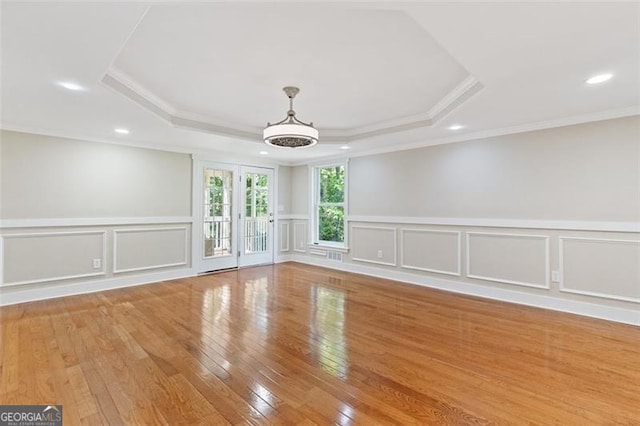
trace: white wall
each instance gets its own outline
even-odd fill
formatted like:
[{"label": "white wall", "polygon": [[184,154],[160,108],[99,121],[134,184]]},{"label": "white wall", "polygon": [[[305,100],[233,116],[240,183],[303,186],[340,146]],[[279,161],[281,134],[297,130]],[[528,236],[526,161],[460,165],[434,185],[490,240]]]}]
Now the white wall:
[{"label": "white wall", "polygon": [[191,212],[191,160],[188,155],[130,147],[12,132],[2,131],[0,135],[0,143],[2,147],[1,194],[2,200],[1,219],[63,218],[189,216]]},{"label": "white wall", "polygon": [[288,166],[280,166],[278,172],[278,212],[276,225],[277,245],[275,248],[275,255],[276,257],[288,254],[292,249],[292,195],[292,180],[293,168]]},{"label": "white wall", "polygon": [[415,150],[353,158],[350,163],[350,212],[354,215],[440,217],[498,218],[552,220],[613,221],[636,221],[640,216],[640,179],[638,165],[640,154],[640,117],[632,117],[438,146]]},{"label": "white wall", "polygon": [[308,197],[309,186],[308,175],[308,168],[305,164],[305,166],[292,167],[291,178],[291,202],[292,214],[308,214]]},{"label": "white wall", "polygon": [[291,176],[292,174],[292,168],[287,166],[280,166],[278,172],[278,213],[281,215],[286,215],[291,213],[291,196],[292,192],[291,188],[292,182]]},{"label": "white wall", "polygon": [[[311,251],[297,240],[289,259],[390,278],[453,291],[640,324],[640,131],[640,116],[618,119],[392,153],[351,158],[349,165],[349,250],[341,261],[329,260],[317,246]],[[303,212],[302,204],[308,205],[307,166],[294,168],[295,177],[305,184],[292,189],[292,204],[297,212]],[[296,226],[306,232],[308,217],[297,217]]]}]

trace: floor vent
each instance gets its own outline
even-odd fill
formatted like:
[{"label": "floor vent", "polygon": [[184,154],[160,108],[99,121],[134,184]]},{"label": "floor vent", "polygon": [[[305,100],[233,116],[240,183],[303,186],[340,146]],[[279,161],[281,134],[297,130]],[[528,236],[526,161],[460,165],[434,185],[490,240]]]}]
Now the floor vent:
[{"label": "floor vent", "polygon": [[343,261],[343,254],[340,252],[332,251],[328,251],[326,255],[328,260],[336,261],[341,262]]}]

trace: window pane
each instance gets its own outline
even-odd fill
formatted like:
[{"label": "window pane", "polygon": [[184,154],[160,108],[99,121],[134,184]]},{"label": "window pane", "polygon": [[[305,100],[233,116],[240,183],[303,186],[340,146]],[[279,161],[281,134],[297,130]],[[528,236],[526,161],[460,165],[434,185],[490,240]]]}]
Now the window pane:
[{"label": "window pane", "polygon": [[342,203],[344,200],[344,175],[345,170],[343,165],[328,167],[319,169],[319,175],[320,203]]},{"label": "window pane", "polygon": [[319,240],[323,241],[340,242],[344,242],[344,208],[341,206],[320,206],[318,214],[319,236]]},{"label": "window pane", "polygon": [[260,187],[265,188],[268,186],[268,182],[267,175],[265,174],[257,174],[255,175],[256,183],[256,187]]},{"label": "window pane", "polygon": [[251,173],[247,173],[245,181],[245,213],[246,217],[253,217],[253,202],[252,195],[253,197],[252,186],[252,181],[253,181]]},{"label": "window pane", "polygon": [[268,194],[264,191],[256,191],[256,216],[267,216],[268,205],[267,198]]}]

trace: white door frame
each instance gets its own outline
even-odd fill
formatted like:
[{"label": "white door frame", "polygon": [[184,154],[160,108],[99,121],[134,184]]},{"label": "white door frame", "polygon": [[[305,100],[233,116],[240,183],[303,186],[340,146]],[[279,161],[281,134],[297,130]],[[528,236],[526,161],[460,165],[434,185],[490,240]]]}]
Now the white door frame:
[{"label": "white door frame", "polygon": [[[278,196],[278,166],[272,165],[246,166],[239,163],[225,163],[192,155],[192,234],[191,238],[192,268],[196,274],[216,270],[269,263],[273,263],[275,259],[275,249],[278,245],[279,237],[276,231]],[[215,168],[233,171],[233,200],[232,204],[233,224],[232,232],[233,240],[233,250],[234,256],[230,256],[228,261],[216,262],[213,268],[211,260],[204,258],[203,231],[204,218],[203,181],[204,167]],[[242,222],[240,218],[245,216],[240,214],[240,207],[244,204],[241,199],[243,189],[239,178],[244,167],[246,169],[270,170],[272,174],[272,181],[269,188],[270,196],[270,209],[272,220],[270,231],[271,238],[269,240],[271,254],[269,259],[263,259],[259,262],[239,261],[243,257],[240,251],[240,242],[244,235],[244,231],[241,227]]]}]

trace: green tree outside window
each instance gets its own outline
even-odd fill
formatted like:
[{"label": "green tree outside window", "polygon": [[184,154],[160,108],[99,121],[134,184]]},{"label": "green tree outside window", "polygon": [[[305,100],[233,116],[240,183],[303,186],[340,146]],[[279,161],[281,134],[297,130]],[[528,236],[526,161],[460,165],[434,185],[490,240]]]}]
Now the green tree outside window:
[{"label": "green tree outside window", "polygon": [[335,166],[318,168],[319,197],[318,210],[318,237],[320,241],[337,242],[344,242],[344,209],[345,169],[344,165],[337,165]]}]

